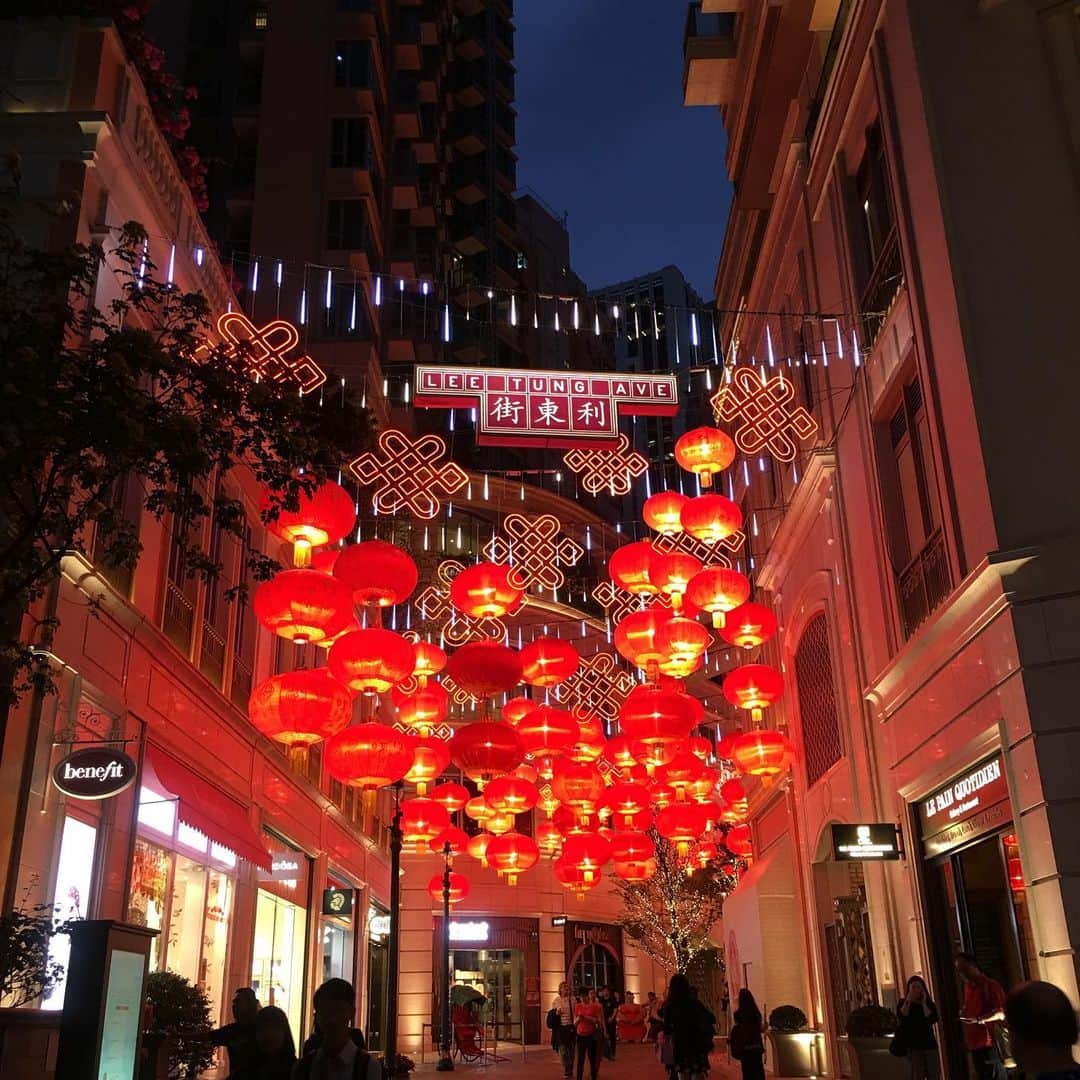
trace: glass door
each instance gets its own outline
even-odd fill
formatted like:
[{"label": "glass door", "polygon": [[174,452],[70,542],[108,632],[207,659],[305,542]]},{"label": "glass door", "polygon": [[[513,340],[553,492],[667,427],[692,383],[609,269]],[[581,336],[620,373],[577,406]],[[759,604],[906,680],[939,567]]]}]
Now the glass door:
[{"label": "glass door", "polygon": [[366,1035],[368,1050],[382,1050],[382,1038],[386,1014],[387,944],[383,941],[369,938],[368,955],[368,1015]]},{"label": "glass door", "polygon": [[304,1000],[304,974],[306,917],[303,909],[260,888],[258,893],[252,967],[252,985],[262,1005],[275,1005],[285,1011],[294,1032],[301,1032]]},{"label": "glass door", "polygon": [[480,951],[479,958],[489,1019],[494,1023],[496,1038],[512,1041],[520,1041],[522,1032],[524,972],[523,953],[515,949]]}]

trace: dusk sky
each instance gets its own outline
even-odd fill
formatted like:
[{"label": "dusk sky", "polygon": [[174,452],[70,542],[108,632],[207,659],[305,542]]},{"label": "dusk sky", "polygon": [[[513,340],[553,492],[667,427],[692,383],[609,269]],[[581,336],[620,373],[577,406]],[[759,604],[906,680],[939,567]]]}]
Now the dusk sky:
[{"label": "dusk sky", "polygon": [[518,126],[518,184],[533,188],[556,212],[567,212],[573,267],[592,289],[674,263],[707,299],[710,295],[725,225],[731,189],[723,169],[724,139],[719,113],[713,108],[685,108],[682,103],[682,40],[687,4],[673,0],[520,0],[515,4]]}]

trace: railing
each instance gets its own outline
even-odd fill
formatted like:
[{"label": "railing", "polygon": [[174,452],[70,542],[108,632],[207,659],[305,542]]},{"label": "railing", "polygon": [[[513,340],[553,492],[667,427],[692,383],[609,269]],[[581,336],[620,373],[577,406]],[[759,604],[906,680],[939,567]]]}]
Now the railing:
[{"label": "railing", "polygon": [[901,620],[905,639],[910,638],[915,631],[948,595],[951,589],[951,576],[943,533],[939,529],[930,538],[921,550],[897,577]]},{"label": "railing", "polygon": [[172,643],[186,655],[190,653],[194,621],[194,605],[184,594],[181,588],[173,582],[167,582],[162,626],[163,631]]},{"label": "railing", "polygon": [[861,297],[861,310],[868,313],[864,318],[867,349],[872,346],[885,322],[889,307],[903,284],[903,269],[897,228],[894,224],[882,247]]},{"label": "railing", "polygon": [[221,633],[204,621],[200,649],[200,658],[199,665],[201,672],[219,688],[222,684],[224,672],[226,648],[225,640]]}]

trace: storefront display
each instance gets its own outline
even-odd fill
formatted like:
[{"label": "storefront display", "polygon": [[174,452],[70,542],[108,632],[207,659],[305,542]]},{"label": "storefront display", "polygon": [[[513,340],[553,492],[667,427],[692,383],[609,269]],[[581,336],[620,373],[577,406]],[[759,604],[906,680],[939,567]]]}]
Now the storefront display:
[{"label": "storefront display", "polygon": [[341,978],[352,983],[354,979],[355,959],[355,909],[354,898],[357,892],[341,878],[332,874],[328,878],[328,887],[323,892],[322,915],[322,979]]}]

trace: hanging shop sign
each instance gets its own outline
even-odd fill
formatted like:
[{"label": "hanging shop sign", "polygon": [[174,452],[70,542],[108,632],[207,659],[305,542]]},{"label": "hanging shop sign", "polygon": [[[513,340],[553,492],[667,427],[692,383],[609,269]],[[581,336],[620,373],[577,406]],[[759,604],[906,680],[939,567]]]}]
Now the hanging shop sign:
[{"label": "hanging shop sign", "polygon": [[610,373],[535,371],[525,369],[471,368],[448,365],[417,365],[415,405],[430,408],[472,408],[477,410],[477,442],[486,445],[532,446],[571,449],[585,445],[598,449],[616,450],[619,446],[619,417],[639,415],[674,416],[678,408],[678,386],[674,374],[636,374],[625,376]]},{"label": "hanging shop sign", "polygon": [[391,926],[391,920],[389,914],[373,914],[369,908],[369,919],[368,924],[369,936],[376,941],[380,941],[386,938],[389,934]]},{"label": "hanging shop sign", "polygon": [[1000,752],[924,798],[917,804],[926,855],[939,854],[997,828],[1011,820],[1008,785]]},{"label": "hanging shop sign", "polygon": [[563,915],[551,917],[551,926],[554,928],[562,927],[566,925],[567,921],[567,916]]},{"label": "hanging shop sign", "polygon": [[343,888],[328,888],[323,890],[322,901],[322,914],[332,916],[350,916],[353,910],[354,890]]},{"label": "hanging shop sign", "polygon": [[102,746],[96,746],[77,750],[65,757],[54,767],[52,775],[54,785],[68,797],[86,800],[100,800],[118,795],[134,783],[138,770],[136,762],[128,755],[122,751]]},{"label": "hanging shop sign", "polygon": [[834,857],[835,861],[895,861],[902,857],[898,832],[895,826],[889,823],[867,824],[832,824],[832,833]]}]

